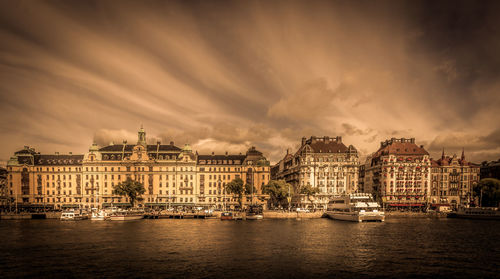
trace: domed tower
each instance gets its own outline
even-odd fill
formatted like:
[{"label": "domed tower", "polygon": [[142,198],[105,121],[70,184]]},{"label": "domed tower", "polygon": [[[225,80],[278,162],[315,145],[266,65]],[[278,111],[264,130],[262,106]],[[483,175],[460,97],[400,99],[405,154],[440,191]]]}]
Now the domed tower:
[{"label": "domed tower", "polygon": [[147,147],[146,138],[146,133],[144,129],[142,124],[141,123],[141,127],[139,131],[138,132],[138,138],[137,145],[141,145],[145,147]]}]

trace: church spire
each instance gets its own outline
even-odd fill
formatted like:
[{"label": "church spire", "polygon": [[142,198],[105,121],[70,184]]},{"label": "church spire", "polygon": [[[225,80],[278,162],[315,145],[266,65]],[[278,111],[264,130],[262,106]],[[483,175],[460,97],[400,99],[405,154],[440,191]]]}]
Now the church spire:
[{"label": "church spire", "polygon": [[444,148],[443,146],[442,155],[441,159],[444,160],[445,159],[445,155]]},{"label": "church spire", "polygon": [[461,160],[465,160],[464,147],[463,147],[462,151]]}]

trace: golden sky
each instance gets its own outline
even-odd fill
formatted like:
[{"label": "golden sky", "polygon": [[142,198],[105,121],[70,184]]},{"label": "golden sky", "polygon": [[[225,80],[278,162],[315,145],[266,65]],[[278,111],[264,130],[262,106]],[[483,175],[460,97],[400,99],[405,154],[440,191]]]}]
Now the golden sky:
[{"label": "golden sky", "polygon": [[63,152],[84,153],[94,140],[101,145],[123,141],[135,142],[137,129],[143,124],[151,141],[174,142],[179,146],[189,143],[200,153],[219,152],[244,152],[253,144],[274,162],[283,157],[287,148],[296,149],[302,136],[342,136],[345,143],[354,145],[363,156],[376,151],[381,141],[393,137],[415,137],[436,158],[443,148],[451,155],[465,148],[468,159],[476,162],[500,158],[500,26],[497,2],[482,1],[249,1],[0,1],[0,130],[0,161],[5,162],[17,150],[28,144],[43,153]]}]

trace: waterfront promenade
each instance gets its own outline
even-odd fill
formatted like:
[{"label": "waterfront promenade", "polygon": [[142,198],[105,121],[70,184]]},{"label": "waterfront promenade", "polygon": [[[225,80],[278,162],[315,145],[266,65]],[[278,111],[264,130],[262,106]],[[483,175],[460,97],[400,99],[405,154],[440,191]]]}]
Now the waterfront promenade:
[{"label": "waterfront promenade", "polygon": [[[203,213],[181,212],[163,212],[146,214],[146,219],[208,219],[212,218],[219,219],[221,212],[216,210],[211,216]],[[277,211],[268,210],[263,212],[264,219],[316,219],[324,217],[324,211],[308,212],[299,212]],[[0,220],[43,219],[59,219],[61,215],[61,212],[41,212],[37,213],[0,213]],[[421,212],[408,212],[390,211],[386,213],[386,219],[401,218],[445,218],[447,214],[434,212],[425,213]],[[246,213],[241,213],[240,216],[244,219]]]}]

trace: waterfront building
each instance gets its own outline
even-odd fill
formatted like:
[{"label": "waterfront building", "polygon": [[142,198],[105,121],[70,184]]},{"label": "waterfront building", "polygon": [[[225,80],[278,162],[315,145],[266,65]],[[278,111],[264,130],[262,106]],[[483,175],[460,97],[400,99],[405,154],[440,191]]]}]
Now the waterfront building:
[{"label": "waterfront building", "polygon": [[227,151],[224,155],[218,155],[213,153],[210,155],[197,155],[197,164],[198,182],[200,186],[200,192],[199,199],[201,204],[206,204],[213,208],[221,209],[225,206],[228,208],[234,208],[238,207],[237,195],[228,194],[224,190],[226,184],[237,178],[241,178],[245,186],[253,190],[253,201],[251,194],[244,196],[244,203],[257,203],[263,205],[269,196],[262,194],[262,186],[267,184],[270,179],[270,166],[269,162],[260,151],[256,150],[255,147],[251,147],[245,155],[228,155]]},{"label": "waterfront building", "polygon": [[381,143],[379,149],[367,158],[364,169],[364,191],[373,194],[382,201],[385,207],[408,208],[420,208],[425,207],[429,199],[430,187],[430,168],[431,164],[429,154],[422,146],[415,145],[415,138],[402,138],[400,139],[392,138]]},{"label": "waterfront building", "polygon": [[[269,180],[269,166],[264,156],[253,147],[244,155],[236,155],[236,160],[230,159],[232,168],[227,167],[228,160],[210,160],[209,167],[205,167],[210,156],[194,154],[188,143],[182,148],[175,146],[173,142],[166,144],[159,142],[152,144],[146,144],[146,133],[142,127],[138,133],[138,140],[136,144],[129,144],[125,141],[121,144],[112,144],[99,148],[95,143],[91,145],[88,152],[82,155],[66,154],[57,153],[53,155],[42,154],[27,146],[16,152],[6,165],[8,170],[6,193],[10,206],[15,205],[22,208],[50,208],[59,209],[82,206],[86,208],[129,205],[129,198],[113,194],[113,187],[129,177],[144,184],[145,192],[137,201],[144,206],[157,207],[189,208],[202,207],[220,207],[222,196],[216,193],[209,183],[223,179],[225,184],[237,175],[253,183],[257,190]],[[235,155],[227,155],[234,159]],[[222,164],[226,168],[221,171]]]},{"label": "waterfront building", "polygon": [[481,163],[480,168],[480,175],[481,179],[487,178],[491,178],[500,179],[500,159],[496,160],[498,161],[492,161],[488,162],[486,161]]},{"label": "waterfront building", "polygon": [[[347,193],[351,193],[357,191],[359,160],[357,151],[352,145],[346,146],[342,141],[341,136],[333,137],[321,137],[311,136],[308,140],[303,136],[300,148],[293,154],[288,151],[285,157],[276,164],[271,171],[272,179],[282,179],[291,184],[295,193],[299,193],[301,188],[307,185],[317,188],[319,193],[315,195],[312,202],[314,207],[326,209],[328,202],[332,197]],[[306,206],[311,203],[305,195],[295,195],[300,199],[295,199],[292,203],[302,207]]]},{"label": "waterfront building", "polygon": [[473,199],[473,188],[479,181],[480,167],[479,165],[468,162],[465,157],[465,153],[463,150],[460,159],[455,155],[451,156],[445,156],[444,149],[443,150],[441,158],[437,160],[431,160],[431,207],[447,206],[456,208],[459,204],[466,205],[471,203]]}]

